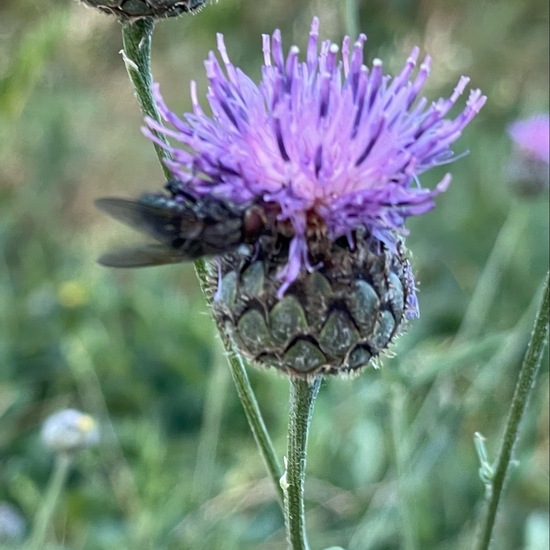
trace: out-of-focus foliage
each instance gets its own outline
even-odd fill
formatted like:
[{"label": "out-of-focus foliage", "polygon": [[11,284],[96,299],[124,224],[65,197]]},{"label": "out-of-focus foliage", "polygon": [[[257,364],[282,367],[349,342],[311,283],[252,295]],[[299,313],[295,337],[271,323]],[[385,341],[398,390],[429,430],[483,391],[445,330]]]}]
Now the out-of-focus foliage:
[{"label": "out-of-focus foliage", "polygon": [[[150,144],[140,133],[141,117],[121,60],[120,24],[70,0],[3,0],[0,5],[0,499],[16,507],[31,525],[51,472],[53,458],[43,449],[39,436],[41,423],[51,412],[71,406],[96,417],[103,433],[100,447],[84,451],[76,462],[51,527],[52,548],[95,549],[276,549],[284,547],[284,525],[234,391],[191,264],[125,272],[100,268],[93,260],[114,243],[128,242],[136,237],[93,209],[93,199],[105,195],[134,196],[162,185],[162,174]],[[313,549],[336,545],[352,550],[412,548],[445,550],[470,547],[483,495],[472,433],[483,432],[491,457],[495,457],[548,259],[548,196],[521,201],[506,186],[504,170],[511,146],[505,128],[515,118],[548,110],[548,4],[542,0],[467,0],[460,2],[396,0],[362,1],[346,15],[344,0],[221,0],[197,15],[158,23],[153,44],[154,73],[170,106],[189,110],[189,81],[196,78],[201,95],[207,90],[202,62],[215,46],[215,32],[224,32],[232,60],[254,76],[259,74],[262,34],[280,26],[287,47],[294,42],[304,48],[312,14],[320,16],[322,34],[336,40],[350,28],[368,34],[368,58],[381,57],[388,67],[400,67],[414,43],[433,56],[434,71],[427,90],[435,98],[449,93],[461,74],[468,74],[490,99],[458,145],[471,153],[452,166],[453,184],[432,213],[410,223],[410,247],[420,283],[421,319],[413,324],[380,370],[369,370],[356,379],[324,382],[315,412],[309,447],[307,520]],[[525,421],[497,527],[495,549],[543,549],[548,536],[548,367],[546,358]],[[273,373],[250,371],[270,431],[282,456],[285,446],[287,381]],[[480,296],[478,280],[490,280]]]}]

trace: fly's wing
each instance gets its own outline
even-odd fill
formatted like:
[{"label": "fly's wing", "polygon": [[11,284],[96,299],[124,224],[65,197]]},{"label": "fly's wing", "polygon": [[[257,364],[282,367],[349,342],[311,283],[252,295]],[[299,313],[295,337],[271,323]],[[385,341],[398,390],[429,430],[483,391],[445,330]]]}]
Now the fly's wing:
[{"label": "fly's wing", "polygon": [[142,267],[178,263],[188,259],[180,250],[170,244],[179,236],[184,221],[189,226],[190,234],[193,230],[193,221],[197,220],[191,211],[183,212],[174,206],[163,203],[164,197],[151,196],[147,198],[157,202],[151,204],[142,200],[136,201],[120,198],[103,198],[96,200],[95,204],[101,210],[130,227],[155,238],[160,243],[148,243],[125,247],[116,249],[101,256],[97,261],[102,265],[110,267],[127,268]]},{"label": "fly's wing", "polygon": [[184,230],[186,238],[192,238],[199,234],[202,228],[202,224],[191,209],[178,208],[174,205],[163,204],[164,197],[158,197],[158,204],[152,204],[142,201],[136,201],[120,198],[102,198],[95,201],[97,207],[112,217],[131,227],[151,236],[161,242],[168,243],[180,235]]},{"label": "fly's wing", "polygon": [[126,268],[144,267],[161,265],[179,263],[188,259],[176,249],[161,244],[151,243],[125,247],[116,249],[103,255],[97,260],[99,264],[109,267]]}]

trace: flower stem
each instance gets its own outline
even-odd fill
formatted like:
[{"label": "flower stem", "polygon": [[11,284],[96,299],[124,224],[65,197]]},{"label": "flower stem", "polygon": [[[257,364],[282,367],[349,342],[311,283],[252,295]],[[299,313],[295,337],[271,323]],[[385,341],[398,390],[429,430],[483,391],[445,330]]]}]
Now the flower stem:
[{"label": "flower stem", "polygon": [[491,490],[487,491],[486,506],[486,511],[482,521],[476,550],[487,550],[490,546],[494,526],[499,503],[515,443],[518,437],[520,423],[527,406],[547,340],[550,302],[549,295],[549,274],[547,273],[545,285],[542,298],[527,351],[523,361],[514,393],[504,434],[491,483]]},{"label": "flower stem", "polygon": [[304,491],[307,439],[313,411],[314,403],[320,388],[321,378],[317,377],[311,382],[296,378],[291,378],[289,409],[288,438],[288,454],[285,474],[281,482],[285,496],[284,503],[285,521],[289,546],[293,550],[309,550],[305,528],[304,505]]},{"label": "flower stem", "polygon": [[268,433],[256,399],[249,380],[244,363],[241,357],[228,349],[229,352],[228,359],[234,383],[248,422],[253,435],[274,485],[279,503],[283,505],[283,491],[280,485],[280,480],[283,474],[283,470],[278,459]]},{"label": "flower stem", "polygon": [[400,531],[402,536],[403,550],[414,550],[418,547],[417,542],[417,524],[414,520],[414,488],[412,484],[412,454],[410,448],[410,441],[407,434],[406,399],[406,394],[401,386],[394,383],[391,410],[391,427],[397,476],[398,506],[401,525]]},{"label": "flower stem", "polygon": [[[125,65],[143,114],[161,123],[160,117],[151,91],[152,79],[150,60],[151,48],[151,42],[155,21],[151,18],[146,18],[131,22],[123,22],[122,27],[123,48],[122,53]],[[169,153],[159,145],[153,144],[165,175],[167,179],[171,179],[172,175],[163,161],[170,158]],[[156,137],[168,144],[163,134],[153,131]]]},{"label": "flower stem", "polygon": [[354,39],[359,35],[358,23],[359,19],[358,7],[357,0],[345,0],[343,7],[343,14],[345,26],[345,30],[347,35]]},{"label": "flower stem", "polygon": [[44,548],[47,528],[50,523],[62,490],[65,483],[72,460],[72,455],[65,453],[61,453],[56,456],[54,469],[49,482],[47,490],[40,507],[36,514],[34,521],[33,528],[29,541],[25,547],[28,550],[40,550]]},{"label": "flower stem", "polygon": [[[123,56],[127,71],[133,85],[135,93],[143,113],[161,124],[160,116],[156,107],[151,90],[152,80],[150,61],[152,35],[154,28],[154,20],[149,17],[132,22],[125,22],[122,27],[123,45]],[[223,341],[229,353],[229,362],[233,379],[247,419],[273,482],[279,499],[282,505],[282,493],[279,482],[282,473],[282,469],[277,458],[258,405],[241,358],[234,355],[229,342]],[[172,175],[163,161],[170,158],[169,153],[163,148],[154,144],[157,155],[167,179],[171,179]],[[207,273],[204,261],[200,259],[195,262],[195,267],[204,293]],[[167,143],[164,135],[154,132],[157,137]]]}]

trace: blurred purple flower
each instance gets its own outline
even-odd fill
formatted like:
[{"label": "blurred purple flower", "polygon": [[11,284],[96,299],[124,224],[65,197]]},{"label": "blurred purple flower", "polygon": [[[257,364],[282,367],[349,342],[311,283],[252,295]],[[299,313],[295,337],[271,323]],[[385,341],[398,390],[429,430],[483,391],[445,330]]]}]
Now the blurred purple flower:
[{"label": "blurred purple flower", "polygon": [[550,164],[550,118],[548,114],[542,114],[533,116],[527,119],[516,121],[509,126],[508,130],[509,134],[521,152],[527,156],[544,162]]},{"label": "blurred purple flower", "polygon": [[[199,104],[195,82],[191,86],[193,111],[180,118],[168,109],[156,86],[156,100],[161,115],[174,129],[168,129],[148,118],[145,133],[153,141],[170,152],[173,160],[165,162],[184,189],[190,187],[200,194],[209,194],[240,204],[258,203],[276,205],[282,223],[290,224],[293,232],[288,263],[278,275],[284,279],[280,294],[294,281],[302,268],[312,269],[308,259],[308,234],[318,231],[320,222],[331,239],[346,237],[352,245],[355,230],[363,226],[372,237],[394,249],[398,233],[405,234],[404,223],[408,217],[425,213],[434,206],[434,198],[446,189],[450,182],[449,174],[432,190],[421,188],[417,176],[432,167],[448,163],[456,159],[450,147],[487,100],[478,89],[471,91],[464,110],[453,119],[445,118],[467,85],[469,78],[461,77],[451,97],[431,103],[419,96],[430,71],[430,58],[426,57],[413,77],[420,49],[414,48],[402,71],[394,78],[384,75],[382,61],[376,58],[369,69],[363,63],[363,52],[366,36],[362,34],[354,44],[346,35],[341,48],[327,40],[321,42],[319,53],[318,18],[312,24],[305,62],[300,62],[298,47],[292,46],[285,60],[279,30],[263,38],[264,62],[261,81],[258,85],[229,61],[222,35],[218,35],[218,48],[224,69],[212,52],[205,64],[210,86],[207,95],[212,115],[206,114]],[[152,129],[180,142],[185,148],[168,147],[153,134]]]},{"label": "blurred purple flower", "polygon": [[508,126],[508,132],[513,142],[514,146],[505,166],[505,177],[513,192],[523,197],[536,197],[548,189],[549,183],[550,139],[550,118],[548,114],[533,116],[527,119],[518,120]]}]

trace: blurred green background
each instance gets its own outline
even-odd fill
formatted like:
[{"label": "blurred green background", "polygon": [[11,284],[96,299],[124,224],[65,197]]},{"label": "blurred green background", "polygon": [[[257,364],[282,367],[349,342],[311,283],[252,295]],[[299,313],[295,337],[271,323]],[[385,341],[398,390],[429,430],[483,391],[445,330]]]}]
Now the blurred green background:
[{"label": "blurred green background", "polygon": [[[0,7],[0,500],[12,504],[31,526],[52,470],[53,457],[41,444],[38,431],[45,416],[61,408],[74,406],[95,416],[102,430],[101,445],[78,456],[50,527],[51,548],[108,550],[123,549],[284,549],[284,524],[232,384],[220,346],[190,264],[145,270],[113,271],[97,266],[95,258],[116,243],[132,241],[134,234],[94,210],[93,199],[105,195],[136,196],[143,191],[159,189],[164,180],[151,145],[140,133],[141,117],[122,62],[120,24],[71,0],[2,0]],[[353,380],[330,379],[323,384],[313,420],[306,487],[308,529],[313,550],[337,544],[349,550],[471,549],[484,491],[473,443],[473,432],[484,433],[490,457],[495,456],[548,262],[548,194],[528,200],[515,197],[507,184],[504,169],[512,148],[505,127],[516,118],[548,110],[548,3],[544,0],[501,0],[446,2],[431,0],[366,0],[356,3],[330,0],[221,0],[196,15],[159,23],[153,40],[153,70],[169,105],[179,113],[189,109],[189,80],[196,79],[202,96],[206,90],[203,61],[215,44],[215,32],[224,32],[231,60],[257,79],[262,58],[260,35],[281,27],[286,48],[295,43],[304,48],[312,15],[321,17],[321,35],[338,41],[347,32],[368,34],[367,59],[381,57],[389,70],[398,70],[415,43],[433,57],[433,72],[424,93],[431,99],[450,93],[461,74],[468,74],[490,99],[454,149],[471,154],[422,178],[428,186],[450,168],[454,183],[431,213],[408,223],[422,315],[392,349],[395,355]],[[497,525],[495,549],[548,549],[548,357],[547,353],[526,417]],[[249,372],[280,456],[285,452],[288,382],[274,372]]]}]

